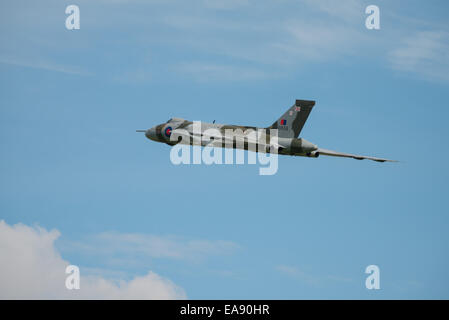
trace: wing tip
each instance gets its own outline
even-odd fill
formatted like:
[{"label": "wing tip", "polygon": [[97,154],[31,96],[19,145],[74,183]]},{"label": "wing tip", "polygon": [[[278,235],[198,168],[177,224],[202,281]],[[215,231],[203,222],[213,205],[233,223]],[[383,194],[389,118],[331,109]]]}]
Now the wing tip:
[{"label": "wing tip", "polygon": [[397,160],[383,159],[373,159],[374,161],[379,162],[400,162]]}]

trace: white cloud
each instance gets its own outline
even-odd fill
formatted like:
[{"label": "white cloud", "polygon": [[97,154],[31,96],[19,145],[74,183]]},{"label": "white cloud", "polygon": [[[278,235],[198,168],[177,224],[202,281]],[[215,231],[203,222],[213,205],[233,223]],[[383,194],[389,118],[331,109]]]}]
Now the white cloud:
[{"label": "white cloud", "polygon": [[163,258],[194,261],[196,262],[209,256],[216,255],[230,254],[240,247],[233,242],[221,240],[212,241],[208,240],[187,239],[175,236],[164,236],[148,234],[107,232],[104,232],[93,236],[87,237],[81,241],[73,243],[68,243],[64,246],[64,250],[81,251],[79,252],[97,255],[107,255],[115,261],[115,263],[125,260],[127,264],[136,259],[142,261],[146,258]]},{"label": "white cloud", "polygon": [[280,265],[276,267],[278,271],[289,276],[293,278],[298,279],[310,285],[311,285],[315,286],[319,284],[319,279],[311,275],[304,272],[298,268],[296,267],[284,265]]},{"label": "white cloud", "polygon": [[288,35],[284,41],[274,43],[273,45],[284,60],[299,63],[308,61],[337,60],[345,55],[350,55],[355,53],[359,44],[364,40],[360,31],[347,25],[338,23],[334,24],[327,23],[323,24],[304,21],[290,21],[286,24],[284,34]]},{"label": "white cloud", "polygon": [[80,285],[80,290],[68,290],[65,286],[66,275],[65,270],[69,263],[63,259],[55,248],[54,242],[61,234],[56,230],[49,231],[38,227],[34,228],[21,224],[10,226],[3,219],[0,223],[0,299],[138,299],[177,299],[186,297],[184,291],[170,281],[150,271],[145,276],[137,277],[129,281],[112,281],[97,275],[83,276],[83,269],[80,269],[81,276]]},{"label": "white cloud", "polygon": [[[205,56],[206,60],[185,61],[177,65],[176,71],[187,75],[199,81],[223,81],[269,79],[281,77],[297,71],[310,63],[320,63],[324,61],[346,62],[348,57],[369,57],[369,63],[378,58],[394,69],[403,72],[413,72],[426,79],[449,80],[449,37],[447,32],[420,32],[399,42],[399,48],[396,39],[410,33],[410,29],[418,30],[422,28],[422,23],[397,14],[387,6],[381,6],[383,19],[396,20],[397,24],[384,29],[380,32],[367,30],[365,26],[365,6],[370,3],[357,0],[336,1],[332,0],[306,0],[300,3],[284,1],[275,5],[265,2],[258,2],[256,11],[250,6],[241,6],[239,16],[213,15],[208,11],[199,9],[193,14],[187,14],[185,10],[171,12],[160,20],[161,24],[172,27],[179,36],[167,37],[175,45],[193,50]],[[428,28],[437,28],[433,23],[427,23]],[[214,57],[226,62],[218,64]]]},{"label": "white cloud", "polygon": [[330,282],[351,282],[352,279],[331,275],[319,276],[308,273],[295,266],[284,265],[280,265],[276,267],[278,271],[290,277],[305,283],[311,286],[320,287]]},{"label": "white cloud", "polygon": [[[139,53],[131,60],[127,54],[116,54],[109,41],[99,42],[98,53],[92,43],[96,43],[95,33],[89,33],[59,47],[59,42],[66,40],[67,32],[55,33],[56,15],[50,13],[59,11],[57,2],[52,3],[52,9],[28,6],[25,12],[20,4],[9,7],[4,25],[13,27],[3,29],[5,41],[1,50],[6,57],[0,57],[0,63],[55,71],[69,74],[88,75],[92,73],[78,67],[66,65],[49,57],[63,57],[73,52],[100,77],[107,77],[119,82],[143,83],[164,77],[183,75],[198,81],[247,81],[278,78],[301,72],[301,68],[323,62],[346,63],[350,57],[369,57],[368,64],[378,58],[383,64],[388,57],[388,66],[405,73],[413,72],[426,78],[448,81],[447,32],[417,32],[423,28],[422,23],[404,15],[397,14],[394,6],[385,5],[381,7],[381,18],[393,23],[378,31],[367,31],[364,22],[366,16],[365,7],[369,2],[357,0],[315,0],[271,2],[267,1],[233,0],[228,1],[202,0],[192,2],[152,0],[113,0],[114,5],[104,7],[105,0],[95,2],[82,0],[85,5],[89,5],[89,15],[84,18],[84,28],[103,30],[119,27],[133,36],[116,39],[125,47],[135,48]],[[28,24],[41,15],[47,18],[37,29]],[[150,65],[142,58],[149,53],[157,57]],[[32,59],[22,59],[21,52],[36,52]],[[396,43],[397,36],[410,35],[410,30],[415,30],[416,34]],[[131,11],[120,9],[129,2],[137,4]],[[424,27],[438,29],[434,21],[428,21]],[[33,31],[22,34],[23,22]],[[98,56],[105,57],[100,64],[90,59]],[[164,57],[158,57],[158,52],[164,52]],[[24,14],[30,17],[23,19]]]},{"label": "white cloud", "polygon": [[224,65],[199,62],[192,62],[188,63],[184,63],[177,66],[176,70],[191,76],[197,81],[201,82],[218,81],[236,81],[257,80],[261,80],[274,77],[275,73],[270,74],[260,69],[233,65]]},{"label": "white cloud", "polygon": [[419,74],[427,79],[449,81],[449,33],[442,31],[426,31],[424,32],[419,32],[411,36],[404,38],[398,47],[393,50],[388,54],[393,68],[397,70]]},{"label": "white cloud", "polygon": [[[357,55],[362,47],[366,51],[371,45],[367,37],[363,35],[365,13],[359,2],[350,0],[343,3],[308,1],[306,6],[289,1],[276,5],[269,3],[257,3],[257,11],[250,7],[241,7],[239,16],[215,15],[203,8],[192,14],[178,11],[174,11],[158,19],[160,23],[177,32],[169,32],[163,41],[183,49],[187,48],[204,56],[204,61],[197,57],[192,62],[185,58],[173,70],[187,75],[199,81],[231,81],[240,80],[247,81],[278,78],[290,73],[312,62],[332,60],[338,60],[345,56]],[[287,7],[291,9],[287,12],[283,12]]]},{"label": "white cloud", "polygon": [[309,7],[318,11],[320,11],[339,19],[353,21],[362,17],[364,13],[364,9],[360,0],[345,0],[341,1],[329,0],[305,0]]},{"label": "white cloud", "polygon": [[227,1],[219,0],[202,0],[206,7],[207,7],[220,10],[229,10],[241,7],[241,6],[245,6],[249,5],[249,0],[225,0]]},{"label": "white cloud", "polygon": [[40,60],[27,60],[23,59],[0,56],[0,63],[4,64],[17,66],[30,68],[39,69],[76,75],[88,76],[93,74],[79,67],[63,65],[52,62]]}]

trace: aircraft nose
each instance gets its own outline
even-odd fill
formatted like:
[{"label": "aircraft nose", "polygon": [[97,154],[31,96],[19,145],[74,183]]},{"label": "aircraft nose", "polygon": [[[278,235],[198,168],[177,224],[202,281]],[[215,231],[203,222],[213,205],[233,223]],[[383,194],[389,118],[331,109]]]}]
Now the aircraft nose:
[{"label": "aircraft nose", "polygon": [[146,129],[145,135],[148,139],[155,140],[156,140],[156,131],[155,127],[153,127],[151,128],[147,130]]}]

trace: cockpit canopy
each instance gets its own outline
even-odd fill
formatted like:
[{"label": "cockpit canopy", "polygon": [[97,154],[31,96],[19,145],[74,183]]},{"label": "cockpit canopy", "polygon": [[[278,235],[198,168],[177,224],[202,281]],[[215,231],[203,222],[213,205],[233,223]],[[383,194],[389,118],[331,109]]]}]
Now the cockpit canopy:
[{"label": "cockpit canopy", "polygon": [[171,118],[165,123],[176,122],[181,122],[185,121],[185,120],[181,118],[177,118],[173,117],[175,118]]}]

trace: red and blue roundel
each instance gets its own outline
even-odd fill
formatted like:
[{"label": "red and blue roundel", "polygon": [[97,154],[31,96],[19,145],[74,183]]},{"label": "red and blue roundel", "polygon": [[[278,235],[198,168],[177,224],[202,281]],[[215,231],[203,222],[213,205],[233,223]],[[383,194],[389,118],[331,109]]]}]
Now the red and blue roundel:
[{"label": "red and blue roundel", "polygon": [[170,137],[172,132],[172,128],[170,126],[166,128],[164,132],[167,137]]}]

